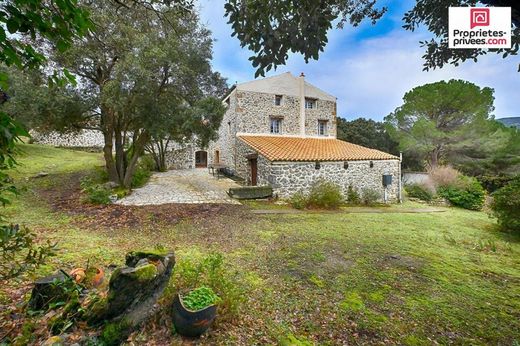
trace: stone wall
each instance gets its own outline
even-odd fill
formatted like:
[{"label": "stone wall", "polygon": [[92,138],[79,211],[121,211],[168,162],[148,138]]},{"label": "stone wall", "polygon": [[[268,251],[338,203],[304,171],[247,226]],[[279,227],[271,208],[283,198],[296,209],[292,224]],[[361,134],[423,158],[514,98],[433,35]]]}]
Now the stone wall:
[{"label": "stone wall", "polygon": [[331,101],[319,100],[318,99],[317,103],[317,108],[313,109],[306,109],[305,112],[306,118],[305,116],[306,135],[311,136],[318,136],[318,120],[326,120],[328,129],[326,135],[330,137],[336,137],[336,103]]},{"label": "stone wall", "polygon": [[344,195],[345,195],[350,184],[362,194],[364,189],[372,189],[379,192],[381,201],[384,196],[384,188],[382,184],[382,174],[388,174],[392,175],[392,185],[387,188],[388,201],[398,201],[399,195],[400,163],[398,160],[374,160],[372,169],[370,166],[370,161],[349,161],[347,170],[344,167],[344,162],[320,162],[320,169],[316,169],[316,162],[275,162],[270,164],[270,168],[267,171],[269,175],[267,179],[267,183],[271,185],[278,196],[283,198],[287,198],[299,191],[308,192],[313,183],[319,179],[323,179],[334,182],[340,186]]},{"label": "stone wall", "polygon": [[30,133],[34,142],[35,143],[55,146],[60,147],[72,147],[95,148],[102,148],[104,145],[104,138],[102,132],[95,130],[82,130],[76,133],[69,133],[63,134],[56,132],[52,132],[43,134],[31,129]]},{"label": "stone wall", "polygon": [[287,135],[300,135],[300,105],[299,98],[291,96],[283,95],[281,105],[275,105],[275,94],[241,91],[235,91],[236,103],[235,112],[237,115],[237,132],[248,133],[270,133],[270,117],[277,117],[282,118],[282,134]]},{"label": "stone wall", "polygon": [[[240,142],[236,137],[236,133],[266,134],[270,133],[270,117],[282,117],[282,135],[300,135],[300,98],[292,96],[283,95],[280,107],[275,105],[275,94],[233,90],[228,99],[228,107],[218,131],[218,139],[210,143],[208,150],[208,162],[215,162],[215,151],[219,151],[220,162],[237,171],[241,171],[240,176],[244,177],[250,174],[246,172],[247,161],[243,157],[244,148],[237,148]],[[328,136],[336,138],[336,103],[332,101],[318,100],[316,109],[306,109],[306,134],[310,136],[317,136],[318,120],[328,120]]]},{"label": "stone wall", "polygon": [[167,151],[165,155],[166,165],[168,169],[190,169],[195,167],[195,148],[190,145],[185,147],[181,148],[174,149]]}]

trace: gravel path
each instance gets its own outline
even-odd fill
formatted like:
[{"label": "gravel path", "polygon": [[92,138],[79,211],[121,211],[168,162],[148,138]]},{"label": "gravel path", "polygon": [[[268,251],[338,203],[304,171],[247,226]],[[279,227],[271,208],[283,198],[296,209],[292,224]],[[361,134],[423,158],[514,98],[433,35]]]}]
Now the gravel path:
[{"label": "gravel path", "polygon": [[173,170],[166,172],[156,173],[151,177],[149,182],[143,187],[135,189],[130,195],[119,200],[115,203],[123,205],[158,205],[170,203],[188,203],[193,204],[210,203],[241,204],[237,201],[228,196],[227,191],[232,187],[239,187],[239,185],[230,179],[221,177],[220,180],[209,174],[207,169],[200,168],[200,169]]}]

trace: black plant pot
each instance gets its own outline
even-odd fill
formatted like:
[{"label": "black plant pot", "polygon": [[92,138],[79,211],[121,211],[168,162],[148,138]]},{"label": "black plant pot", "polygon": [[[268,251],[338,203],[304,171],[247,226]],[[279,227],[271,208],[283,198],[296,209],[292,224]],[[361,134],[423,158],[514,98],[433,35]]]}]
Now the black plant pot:
[{"label": "black plant pot", "polygon": [[212,305],[197,311],[193,311],[188,309],[183,305],[182,300],[179,294],[177,294],[174,299],[173,306],[173,322],[178,333],[184,336],[197,337],[204,333],[211,325],[216,317],[217,307],[216,305]]}]

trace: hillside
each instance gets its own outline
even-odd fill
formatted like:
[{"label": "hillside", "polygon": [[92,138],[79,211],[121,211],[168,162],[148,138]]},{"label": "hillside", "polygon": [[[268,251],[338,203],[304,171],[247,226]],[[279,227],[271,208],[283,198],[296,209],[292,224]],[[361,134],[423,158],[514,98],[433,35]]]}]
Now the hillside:
[{"label": "hillside", "polygon": [[507,117],[509,118],[505,118],[495,119],[498,121],[502,123],[507,126],[514,126],[518,128],[520,128],[520,117]]}]

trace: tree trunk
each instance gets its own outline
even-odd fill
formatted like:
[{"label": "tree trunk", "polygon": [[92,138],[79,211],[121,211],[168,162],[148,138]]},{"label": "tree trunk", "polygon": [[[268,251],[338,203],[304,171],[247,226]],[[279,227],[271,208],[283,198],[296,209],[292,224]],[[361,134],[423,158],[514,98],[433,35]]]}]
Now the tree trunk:
[{"label": "tree trunk", "polygon": [[144,130],[136,139],[132,144],[131,157],[128,158],[128,163],[125,170],[124,178],[122,182],[122,186],[126,188],[130,188],[133,176],[137,167],[138,160],[142,155],[144,151],[145,147],[149,140],[149,134]]},{"label": "tree trunk", "polygon": [[106,167],[108,175],[110,181],[114,182],[119,183],[119,178],[114,160],[113,153],[113,137],[114,131],[113,116],[109,110],[102,106],[101,109],[101,126],[104,139],[104,144],[103,151],[105,162]]},{"label": "tree trunk", "polygon": [[430,160],[429,164],[431,169],[435,169],[438,166],[441,154],[441,148],[442,147],[438,146],[430,152]]}]

